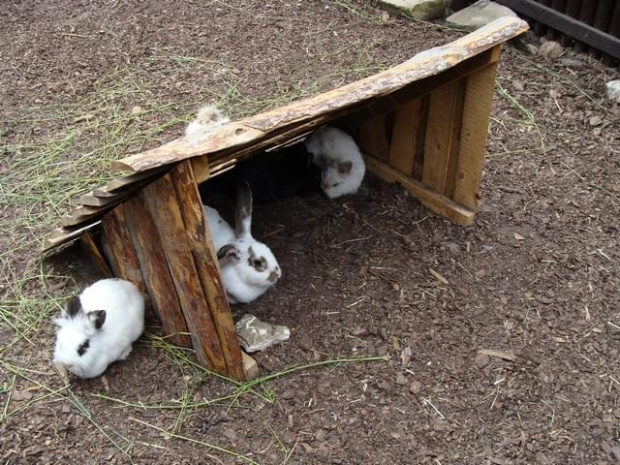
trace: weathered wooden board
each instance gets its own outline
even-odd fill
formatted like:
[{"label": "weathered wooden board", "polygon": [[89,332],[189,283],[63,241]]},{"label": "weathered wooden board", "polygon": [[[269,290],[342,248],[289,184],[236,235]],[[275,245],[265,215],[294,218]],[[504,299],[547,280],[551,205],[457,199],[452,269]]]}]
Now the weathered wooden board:
[{"label": "weathered wooden board", "polygon": [[116,168],[142,171],[162,166],[198,155],[211,154],[227,149],[244,146],[268,136],[272,133],[354,105],[362,101],[391,93],[413,82],[437,74],[494,46],[518,35],[528,29],[527,23],[517,18],[504,17],[447,45],[422,52],[406,62],[377,74],[311,98],[234,122],[222,125],[216,128],[199,143],[192,144],[184,139],[179,139],[154,149],[122,159],[115,164]]},{"label": "weathered wooden board", "polygon": [[89,253],[94,262],[97,267],[106,278],[110,278],[115,277],[111,270],[106,260],[103,256],[100,249],[97,245],[95,240],[91,233],[85,232],[81,237],[81,239],[83,246]]},{"label": "weathered wooden board", "polygon": [[219,373],[226,373],[227,369],[218,335],[213,322],[192,253],[192,247],[200,248],[201,244],[188,242],[188,236],[171,175],[167,173],[154,182],[144,187],[138,197],[143,201],[160,237],[160,242],[182,312],[191,335],[192,344],[199,362]]},{"label": "weathered wooden board", "polygon": [[456,119],[455,115],[459,93],[459,82],[454,82],[437,89],[431,93],[426,134],[425,139],[424,161],[422,177],[422,184],[438,193],[443,194],[445,189],[451,149],[453,130]]},{"label": "weathered wooden board", "polygon": [[191,340],[188,334],[188,328],[182,312],[176,290],[162,248],[159,233],[141,198],[133,197],[124,204],[126,212],[125,219],[132,242],[138,256],[142,273],[154,308],[158,314],[162,324],[162,328],[169,341],[177,345],[185,347],[192,347]]},{"label": "weathered wooden board", "polygon": [[388,182],[396,182],[400,184],[425,205],[432,210],[458,224],[465,226],[472,224],[474,219],[474,212],[469,210],[440,194],[431,190],[419,182],[402,174],[385,163],[368,156],[366,159],[367,167],[376,175]]},{"label": "weathered wooden board", "polygon": [[[464,96],[463,117],[461,125],[457,166],[453,193],[450,197],[456,202],[474,211],[478,209],[480,196],[479,192],[483,167],[489,120],[492,109],[492,103],[495,86],[495,80],[497,63],[494,63],[468,77]],[[496,47],[497,53],[499,53],[499,47]]]},{"label": "weathered wooden board", "polygon": [[212,323],[215,329],[226,365],[228,374],[239,380],[243,380],[244,376],[242,367],[241,352],[234,323],[220,276],[216,251],[214,250],[210,230],[207,224],[193,171],[193,166],[186,161],[179,164],[171,172],[172,181],[174,186],[184,220],[188,243],[191,244],[191,251],[199,280],[207,302]]},{"label": "weathered wooden board", "polygon": [[395,113],[395,122],[393,130],[389,152],[389,157],[388,164],[402,173],[408,176],[412,175],[419,129],[422,98],[418,98],[397,109]]},{"label": "weathered wooden board", "polygon": [[360,148],[363,152],[371,155],[376,158],[383,161],[387,161],[390,153],[390,142],[388,135],[387,119],[385,115],[381,115],[365,122],[358,128],[356,140]]}]

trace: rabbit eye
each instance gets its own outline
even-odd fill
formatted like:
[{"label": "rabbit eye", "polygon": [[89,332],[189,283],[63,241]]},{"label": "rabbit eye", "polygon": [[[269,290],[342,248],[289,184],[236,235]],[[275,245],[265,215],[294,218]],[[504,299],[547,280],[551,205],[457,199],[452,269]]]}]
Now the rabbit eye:
[{"label": "rabbit eye", "polygon": [[84,355],[89,347],[89,340],[87,340],[84,342],[78,347],[77,352],[79,356],[80,356]]},{"label": "rabbit eye", "polygon": [[339,186],[340,184],[341,183],[337,182],[335,183],[334,183],[332,187],[334,188]]}]

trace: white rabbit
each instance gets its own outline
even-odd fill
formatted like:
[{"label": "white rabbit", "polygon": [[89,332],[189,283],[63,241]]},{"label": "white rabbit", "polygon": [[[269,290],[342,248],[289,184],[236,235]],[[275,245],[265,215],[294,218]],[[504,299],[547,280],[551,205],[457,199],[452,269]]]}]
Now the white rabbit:
[{"label": "white rabbit", "polygon": [[193,121],[189,123],[185,130],[185,137],[191,142],[195,142],[200,139],[214,127],[224,124],[230,121],[230,119],[224,115],[219,109],[212,105],[208,105],[199,109],[196,117]]},{"label": "white rabbit", "polygon": [[144,326],[144,299],[137,287],[130,282],[119,279],[105,279],[96,282],[85,289],[81,294],[70,299],[63,309],[60,317],[53,320],[58,327],[54,352],[54,362],[64,365],[67,370],[82,378],[92,378],[101,375],[113,361],[126,359],[132,349],[132,344],[142,333]]},{"label": "white rabbit", "polygon": [[269,247],[253,238],[251,234],[252,196],[249,185],[244,182],[239,184],[235,216],[235,230],[220,215],[215,209],[205,205],[205,210],[219,262],[222,280],[230,303],[248,303],[259,297],[278,281],[283,274],[276,259]]},{"label": "white rabbit", "polygon": [[313,163],[321,168],[321,188],[328,197],[333,199],[344,195],[356,193],[361,184],[365,174],[365,163],[357,145],[351,136],[339,129],[329,126],[325,126],[311,134],[304,142],[307,150],[313,154]]}]

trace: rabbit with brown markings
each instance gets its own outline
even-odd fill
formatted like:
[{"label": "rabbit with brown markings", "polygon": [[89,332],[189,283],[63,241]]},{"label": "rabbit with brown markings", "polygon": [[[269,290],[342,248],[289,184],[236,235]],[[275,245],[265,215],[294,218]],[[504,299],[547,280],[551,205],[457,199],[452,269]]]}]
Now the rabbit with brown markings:
[{"label": "rabbit with brown markings", "polygon": [[130,282],[119,279],[105,279],[96,282],[85,289],[81,294],[70,299],[62,310],[60,317],[53,320],[58,327],[54,352],[54,362],[63,365],[66,369],[79,377],[86,378],[96,377],[102,374],[112,362],[126,359],[132,350],[132,344],[142,333],[144,326],[144,299],[137,287]]},{"label": "rabbit with brown markings", "polygon": [[205,205],[205,212],[219,261],[222,280],[230,303],[248,303],[259,297],[275,284],[282,275],[280,267],[274,255],[267,245],[254,239],[251,233],[252,207],[252,193],[248,183],[239,183],[235,213],[235,226],[234,230],[219,214],[217,210]]}]

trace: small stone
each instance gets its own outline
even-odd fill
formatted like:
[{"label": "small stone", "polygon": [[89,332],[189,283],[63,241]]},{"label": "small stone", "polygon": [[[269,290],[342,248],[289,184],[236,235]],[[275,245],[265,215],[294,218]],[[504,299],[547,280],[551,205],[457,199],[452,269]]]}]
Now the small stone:
[{"label": "small stone", "polygon": [[256,317],[250,314],[246,314],[236,325],[237,334],[241,345],[249,353],[263,350],[280,342],[290,339],[290,331],[288,327],[281,325],[276,325],[261,321]]},{"label": "small stone", "polygon": [[538,51],[538,55],[544,57],[548,59],[553,59],[553,60],[557,59],[564,53],[564,49],[558,42],[552,41],[548,41],[541,45]]},{"label": "small stone", "polygon": [[398,373],[396,377],[396,383],[400,385],[406,385],[408,381],[404,374],[402,373]]},{"label": "small stone", "polygon": [[384,22],[388,22],[390,18],[390,14],[386,11],[383,11],[381,14],[381,20]]},{"label": "small stone", "polygon": [[421,384],[419,381],[413,381],[410,386],[410,392],[414,394],[417,394],[421,392],[422,385]]},{"label": "small stone", "polygon": [[499,18],[508,16],[517,17],[517,15],[509,8],[489,0],[480,0],[470,6],[459,11],[453,14],[446,19],[448,25],[462,29],[469,30],[474,30],[484,26]]},{"label": "small stone", "polygon": [[391,391],[392,387],[392,386],[387,380],[383,380],[378,383],[378,386],[381,390],[386,391]]},{"label": "small stone", "polygon": [[606,92],[607,98],[620,104],[620,80],[614,80],[606,83],[605,88],[606,86]]},{"label": "small stone", "polygon": [[590,126],[595,127],[600,125],[603,121],[601,117],[597,115],[593,116],[592,116],[589,121]]},{"label": "small stone", "polygon": [[286,400],[290,400],[296,397],[296,391],[292,389],[287,389],[289,390],[284,391],[282,395],[282,398]]},{"label": "small stone", "polygon": [[476,365],[480,368],[482,368],[486,367],[490,363],[490,359],[489,355],[482,353],[480,353],[476,356],[475,361]]},{"label": "small stone", "polygon": [[398,14],[404,14],[414,19],[418,20],[427,21],[443,17],[445,14],[449,1],[443,0],[379,0],[380,5],[389,10]]},{"label": "small stone", "polygon": [[518,80],[515,80],[512,82],[513,88],[516,91],[524,91],[525,87],[524,83],[523,82]]},{"label": "small stone", "polygon": [[325,430],[321,429],[318,429],[314,436],[316,440],[320,442],[324,442],[327,438],[327,433]]},{"label": "small stone", "polygon": [[388,346],[386,345],[382,345],[378,347],[377,348],[377,354],[380,356],[385,356],[388,352]]},{"label": "small stone", "polygon": [[292,444],[296,442],[297,438],[297,434],[291,431],[288,431],[283,434],[282,438],[285,444]]},{"label": "small stone", "polygon": [[130,113],[132,114],[130,115],[136,115],[141,113],[144,111],[142,107],[138,106],[133,106]]}]

